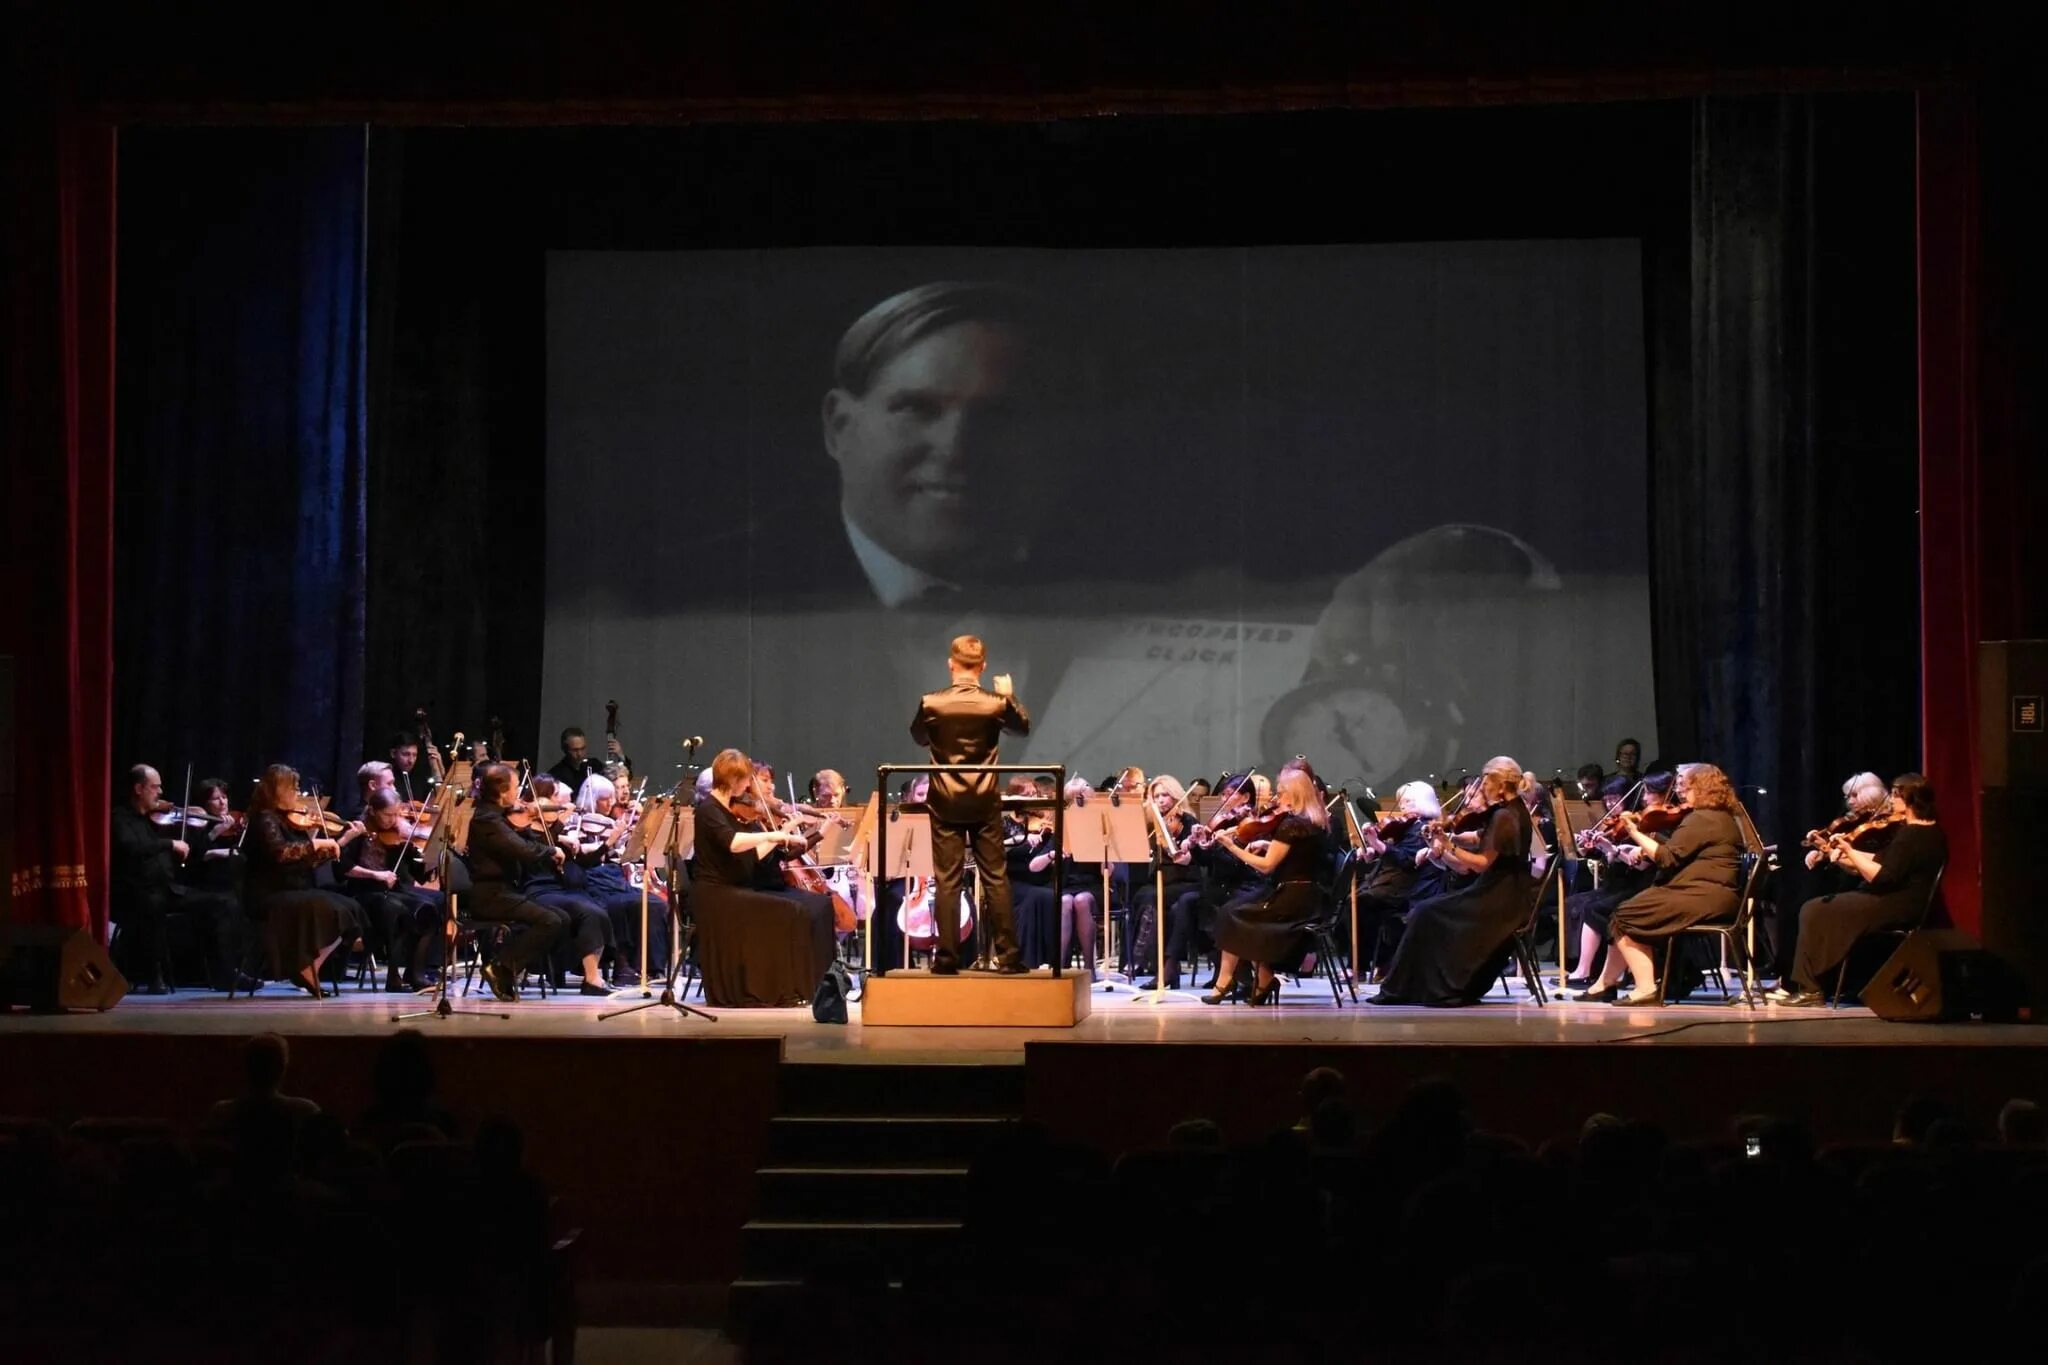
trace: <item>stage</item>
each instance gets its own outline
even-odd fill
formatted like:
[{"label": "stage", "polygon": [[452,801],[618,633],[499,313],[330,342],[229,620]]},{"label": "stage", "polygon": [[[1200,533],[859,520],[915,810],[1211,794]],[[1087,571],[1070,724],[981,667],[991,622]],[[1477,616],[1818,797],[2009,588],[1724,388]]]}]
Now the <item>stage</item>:
[{"label": "stage", "polygon": [[[661,1006],[600,1023],[598,1015],[643,1001],[639,990],[619,991],[611,1002],[569,994],[496,1007],[482,990],[450,996],[459,1013],[451,1019],[414,1021],[411,1025],[460,1038],[582,1040],[680,1038],[778,1039],[784,1063],[959,1064],[1022,1065],[1034,1044],[1300,1044],[1464,1048],[1627,1044],[1636,1047],[2048,1047],[2048,1028],[1990,1024],[1902,1025],[1879,1020],[1863,1007],[1788,1009],[1699,1002],[1644,1009],[1556,1001],[1536,1006],[1516,982],[1486,1005],[1459,1010],[1332,1005],[1326,984],[1308,979],[1285,988],[1278,1008],[1203,1005],[1197,989],[1142,996],[1126,985],[1097,985],[1090,993],[1090,1015],[1072,1028],[863,1027],[861,1002],[853,1000],[847,1026],[817,1024],[806,1009],[710,1009],[717,1022],[682,1017]],[[394,996],[345,984],[339,997],[319,1002],[274,982],[252,1000],[190,990],[166,997],[129,996],[106,1014],[10,1015],[3,1027],[13,1033],[241,1037],[265,1029],[289,1036],[382,1036],[392,1030],[391,1013],[432,1006],[432,997]]]}]

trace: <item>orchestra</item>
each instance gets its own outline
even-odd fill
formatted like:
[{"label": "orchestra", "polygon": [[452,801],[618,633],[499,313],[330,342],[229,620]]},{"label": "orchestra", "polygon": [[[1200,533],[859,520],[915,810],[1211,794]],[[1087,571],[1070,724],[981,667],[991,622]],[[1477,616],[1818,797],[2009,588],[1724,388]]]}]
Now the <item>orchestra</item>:
[{"label": "orchestra", "polygon": [[[1096,786],[1076,775],[1058,792],[1046,774],[951,773],[950,766],[995,762],[999,734],[1030,724],[1005,678],[981,687],[985,647],[971,635],[953,641],[953,687],[924,696],[911,728],[935,766],[865,813],[833,766],[778,795],[774,766],[727,747],[707,769],[685,771],[666,795],[694,820],[678,848],[647,850],[631,837],[649,798],[619,740],[614,702],[597,752],[580,726],[564,727],[553,767],[467,758],[503,752],[455,735],[460,791],[420,712],[356,770],[344,818],[283,763],[267,768],[239,812],[233,783],[186,777],[183,806],[164,799],[158,770],[138,763],[111,818],[112,910],[121,962],[149,994],[177,985],[165,928],[175,914],[189,921],[209,987],[249,991],[272,979],[324,999],[333,956],[361,954],[390,991],[421,991],[472,956],[490,993],[510,1003],[537,983],[593,997],[636,983],[643,921],[655,971],[691,966],[712,1005],[786,1007],[806,1003],[832,960],[878,975],[920,961],[933,972],[1121,969],[1144,990],[1178,991],[1186,964],[1214,963],[1204,1002],[1268,1005],[1309,960],[1317,929],[1348,918],[1358,941],[1342,933],[1354,980],[1378,979],[1372,1007],[1474,1005],[1510,971],[1549,859],[1563,860],[1567,999],[1637,1006],[1661,1004],[1687,983],[1658,981],[1654,951],[1689,926],[1733,921],[1745,863],[1736,786],[1713,764],[1643,765],[1637,741],[1617,744],[1612,774],[1591,763],[1545,783],[1504,755],[1456,781],[1407,780],[1387,799],[1332,790],[1299,754],[1270,776],[1254,767],[1186,780],[1128,763]],[[1914,773],[1889,784],[1862,772],[1843,785],[1844,809],[1800,841],[1811,894],[1777,921],[1778,1006],[1811,1006],[1863,933],[1917,923],[1947,855],[1929,785]],[[1053,805],[1142,800],[1150,843],[1141,861],[1087,864],[1055,846]],[[825,847],[825,835],[894,809],[931,819],[933,876],[873,880],[860,872],[872,827]],[[465,795],[474,811],[443,869],[423,861],[437,821]],[[1565,828],[1564,798],[1598,801],[1591,823]],[[1333,912],[1355,894],[1355,920]]]}]

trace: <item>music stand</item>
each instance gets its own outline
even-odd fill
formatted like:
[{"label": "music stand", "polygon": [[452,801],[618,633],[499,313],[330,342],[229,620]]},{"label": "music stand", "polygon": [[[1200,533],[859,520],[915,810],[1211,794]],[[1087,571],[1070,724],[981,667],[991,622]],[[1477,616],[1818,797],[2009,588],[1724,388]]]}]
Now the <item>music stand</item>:
[{"label": "music stand", "polygon": [[1357,1000],[1356,989],[1359,981],[1358,902],[1359,864],[1366,846],[1356,807],[1344,789],[1340,788],[1332,799],[1332,804],[1342,812],[1342,837],[1351,856],[1347,861],[1350,961],[1347,968],[1353,1003]]},{"label": "music stand", "polygon": [[[1064,858],[1099,864],[1101,869],[1104,936],[1103,958],[1105,973],[1114,951],[1113,920],[1110,904],[1110,868],[1113,863],[1130,863],[1150,859],[1150,838],[1144,811],[1152,805],[1140,795],[1127,802],[1121,793],[1097,794],[1066,803],[1063,822]],[[1106,991],[1129,983],[1101,982]]]},{"label": "music stand", "polygon": [[[866,858],[861,870],[873,887],[869,936],[864,948],[864,967],[872,967],[873,917],[884,912],[883,883],[888,880],[933,879],[930,815],[904,812],[900,809],[889,810],[887,819],[881,822],[881,840],[869,836],[862,848]],[[910,964],[910,934],[903,928],[903,968],[907,970]],[[936,930],[936,892],[934,887],[934,926]],[[899,913],[907,911],[907,895]],[[868,827],[867,817],[863,818],[863,829]],[[884,799],[878,791],[875,802]]]},{"label": "music stand", "polygon": [[[602,1022],[663,1005],[686,1017],[693,1016],[717,1023],[719,1016],[684,1003],[675,995],[674,982],[683,957],[679,917],[672,922],[670,962],[661,994],[653,998],[647,975],[647,935],[651,882],[659,864],[669,875],[670,906],[673,915],[676,905],[674,870],[682,865],[686,850],[685,829],[689,830],[689,846],[694,844],[694,807],[683,805],[681,798],[671,793],[649,799],[628,841],[622,863],[637,853],[646,860],[642,868],[640,968],[642,1000],[623,1008],[599,1013],[597,1020]],[[612,997],[621,998],[631,990]]]},{"label": "music stand", "polygon": [[1166,939],[1164,880],[1164,865],[1176,858],[1180,850],[1156,805],[1149,798],[1142,801],[1147,820],[1148,832],[1158,851],[1154,859],[1156,970],[1154,989],[1137,992],[1132,998],[1134,1002],[1159,1003],[1168,998],[1185,998],[1182,993],[1165,988]]},{"label": "music stand", "polygon": [[393,1023],[428,1017],[447,1019],[459,1013],[511,1019],[510,1013],[505,1011],[453,1007],[447,994],[454,963],[453,945],[456,937],[458,917],[458,897],[452,889],[450,870],[456,848],[464,845],[475,806],[463,788],[450,791],[446,807],[437,821],[421,854],[423,864],[437,867],[447,909],[444,932],[443,955],[433,1006],[425,1009],[393,1013],[390,1018]]},{"label": "music stand", "polygon": [[[1553,857],[1562,859],[1578,853],[1577,837],[1580,832],[1594,827],[1607,814],[1604,802],[1572,799],[1566,797],[1562,788],[1553,787],[1548,794],[1559,846],[1553,853]],[[1568,942],[1567,895],[1566,881],[1561,867],[1556,881],[1558,925],[1557,952],[1558,963],[1556,993],[1559,1000],[1569,1000]],[[1590,976],[1590,964],[1582,964],[1582,970]]]}]

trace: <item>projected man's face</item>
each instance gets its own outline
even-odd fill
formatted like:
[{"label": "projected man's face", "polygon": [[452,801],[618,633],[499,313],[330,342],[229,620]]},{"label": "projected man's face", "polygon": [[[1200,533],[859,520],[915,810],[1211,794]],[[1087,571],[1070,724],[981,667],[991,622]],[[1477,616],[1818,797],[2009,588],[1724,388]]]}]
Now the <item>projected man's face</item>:
[{"label": "projected man's face", "polygon": [[881,368],[864,395],[834,388],[825,398],[824,433],[828,452],[841,471],[843,512],[861,531],[898,559],[941,579],[972,578],[1014,561],[1034,510],[1016,495],[1034,482],[1023,462],[1036,451],[1032,435],[1037,396],[1028,391],[1023,341],[1007,328],[972,321],[945,328],[915,342]]}]

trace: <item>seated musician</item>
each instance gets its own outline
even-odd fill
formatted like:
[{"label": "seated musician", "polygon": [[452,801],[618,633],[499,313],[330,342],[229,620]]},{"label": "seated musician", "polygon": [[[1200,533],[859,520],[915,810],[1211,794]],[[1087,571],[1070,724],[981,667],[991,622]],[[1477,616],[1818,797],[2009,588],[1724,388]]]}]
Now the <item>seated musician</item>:
[{"label": "seated musician", "polygon": [[558,870],[566,861],[566,851],[550,844],[544,836],[514,826],[507,815],[515,800],[515,772],[503,763],[486,763],[477,770],[477,799],[469,830],[466,857],[473,887],[461,906],[474,920],[511,923],[517,930],[482,972],[496,999],[507,1004],[518,1000],[518,985],[524,971],[535,962],[543,963],[567,926],[567,915],[527,897],[522,887],[530,871],[545,866]]},{"label": "seated musician", "polygon": [[[579,864],[565,859],[551,864],[531,863],[521,883],[521,889],[532,901],[563,914],[567,924],[549,959],[550,981],[557,990],[565,989],[570,964],[580,963],[580,995],[599,996],[610,994],[602,975],[602,960],[614,954],[616,945],[612,918],[598,901],[585,892],[585,872]],[[564,831],[571,804],[551,773],[538,773],[530,779],[537,814],[535,827],[552,847],[568,848],[571,841]]]},{"label": "seated musician", "polygon": [[[1580,831],[1580,852],[1602,861],[1598,887],[1570,894],[1565,901],[1568,932],[1575,926],[1578,937],[1577,974],[1566,982],[1570,990],[1588,989],[1597,978],[1596,968],[1608,942],[1611,915],[1617,907],[1653,884],[1656,868],[1648,855],[1635,842],[1604,825]],[[1643,779],[1640,790],[1642,810],[1667,809],[1676,774],[1666,771]],[[1617,775],[1604,783],[1600,796],[1610,815],[1615,815],[1634,785]]]},{"label": "seated musician", "polygon": [[212,826],[191,824],[184,811],[171,812],[176,822],[161,831],[151,819],[161,802],[161,778],[153,767],[138,765],[130,769],[126,800],[111,811],[109,855],[109,916],[120,929],[123,969],[140,983],[141,994],[158,995],[171,991],[168,918],[173,913],[185,914],[202,946],[209,985],[218,990],[255,985],[240,973],[245,921],[231,881],[224,888],[180,880],[180,871],[194,866],[192,838],[203,838]]},{"label": "seated musician", "polygon": [[744,829],[731,807],[753,785],[754,765],[743,752],[727,748],[713,759],[711,793],[697,803],[695,815],[696,860],[692,898],[706,998],[713,1005],[786,1007],[808,1003],[836,953],[830,898],[769,895],[753,888],[762,854],[802,846],[804,836],[790,829]]},{"label": "seated musician", "polygon": [[1279,989],[1276,971],[1297,969],[1314,944],[1309,928],[1324,912],[1323,874],[1328,862],[1328,812],[1308,770],[1299,767],[1284,770],[1276,786],[1275,808],[1279,818],[1269,838],[1241,845],[1232,829],[1216,832],[1215,844],[1264,879],[1257,897],[1235,900],[1220,911],[1215,936],[1220,956],[1216,989],[1202,1000],[1216,1005],[1233,997],[1243,962],[1255,964],[1257,981],[1246,1002],[1255,1006],[1275,1002]]},{"label": "seated musician", "polygon": [[[1178,989],[1181,963],[1191,946],[1190,941],[1203,888],[1203,876],[1188,840],[1196,822],[1187,808],[1186,792],[1176,778],[1164,774],[1152,779],[1148,794],[1174,842],[1175,854],[1169,858],[1154,836],[1154,860],[1140,878],[1132,900],[1136,922],[1131,958],[1137,971],[1157,970],[1159,886],[1163,879],[1166,934],[1164,989]],[[1140,989],[1152,989],[1161,984],[1155,978],[1140,982]]]},{"label": "seated musician", "polygon": [[839,808],[845,806],[849,788],[846,778],[837,771],[828,768],[819,770],[810,780],[808,786],[810,800],[813,805],[822,808]]},{"label": "seated musician", "polygon": [[1477,795],[1465,801],[1459,818],[1464,830],[1434,830],[1422,858],[1466,880],[1456,888],[1411,905],[1405,931],[1384,976],[1381,991],[1369,1003],[1379,1005],[1463,1006],[1479,1002],[1505,964],[1512,935],[1529,918],[1532,881],[1530,874],[1531,820],[1521,793],[1522,770],[1514,759],[1501,755],[1488,761],[1479,777]]},{"label": "seated musician", "polygon": [[[1264,777],[1226,772],[1215,785],[1222,798],[1205,823],[1197,823],[1189,832],[1194,851],[1191,859],[1203,874],[1203,892],[1196,906],[1189,951],[1191,961],[1205,944],[1213,944],[1213,928],[1222,908],[1238,898],[1256,894],[1256,876],[1246,864],[1215,843],[1212,834],[1256,813],[1256,793]],[[1214,973],[1203,988],[1212,991],[1218,982]]]},{"label": "seated musician", "polygon": [[[1581,999],[1639,1006],[1661,1004],[1665,993],[1657,979],[1651,944],[1692,925],[1727,921],[1735,917],[1740,891],[1738,883],[1742,843],[1735,817],[1736,795],[1727,775],[1711,764],[1692,763],[1679,766],[1671,793],[1678,822],[1660,837],[1645,832],[1641,825],[1655,822],[1641,812],[1624,813],[1623,832],[1649,857],[1656,870],[1653,884],[1615,908],[1608,925],[1613,945],[1596,985]],[[1632,974],[1636,989],[1625,997],[1617,992],[1623,973]]]},{"label": "seated musician", "polygon": [[[243,893],[250,918],[264,925],[269,952],[271,976],[290,980],[318,1000],[323,995],[320,977],[330,954],[355,942],[365,931],[367,921],[351,898],[316,886],[315,869],[340,857],[343,844],[321,832],[317,823],[295,821],[295,813],[307,806],[300,794],[298,773],[287,765],[273,764],[266,769],[251,798],[244,852],[247,864]],[[348,830],[350,839],[361,836],[359,825]]]},{"label": "seated musician", "polygon": [[402,794],[398,792],[394,769],[390,764],[379,760],[369,760],[359,766],[355,774],[356,789],[354,802],[346,813],[348,819],[359,821],[369,806],[371,796],[380,789],[389,789],[403,801]]},{"label": "seated musician", "polygon": [[1779,883],[1770,944],[1782,990],[1789,990],[1797,957],[1798,907],[1808,900],[1836,892],[1861,890],[1863,879],[1831,856],[1830,841],[1833,833],[1862,829],[1855,843],[1866,852],[1878,852],[1898,827],[1883,818],[1891,809],[1890,787],[1876,773],[1860,772],[1843,782],[1843,811],[1825,827],[1809,831],[1802,842],[1806,849],[1801,865],[1786,870]]},{"label": "seated musician", "polygon": [[[1059,955],[1061,907],[1051,885],[1054,849],[1052,839],[1053,821],[1050,809],[1004,810],[1002,821],[1006,866],[1020,952],[1027,968],[1052,965]],[[1032,798],[1038,797],[1038,787],[1031,775],[1013,774],[1007,783],[1006,796]]]},{"label": "seated musician", "polygon": [[1420,856],[1428,849],[1426,823],[1441,817],[1441,804],[1431,783],[1419,780],[1405,783],[1395,791],[1393,810],[1378,821],[1362,824],[1365,870],[1359,882],[1358,933],[1368,955],[1359,961],[1377,963],[1383,943],[1398,939],[1410,906],[1440,893],[1443,888],[1442,868]]},{"label": "seated musician", "polygon": [[402,817],[403,803],[393,787],[381,785],[370,791],[362,818],[366,833],[344,847],[339,862],[341,885],[363,907],[374,942],[382,948],[387,964],[386,991],[422,989],[430,956],[441,941],[447,917],[442,892],[419,885],[419,859],[413,855],[410,824]]},{"label": "seated musician", "polygon": [[1867,851],[1849,830],[1830,837],[1825,857],[1861,882],[1861,889],[1826,894],[1809,900],[1800,907],[1798,943],[1790,983],[1766,997],[1779,1004],[1805,1006],[1823,1002],[1823,983],[1843,964],[1859,937],[1876,930],[1907,928],[1920,920],[1948,854],[1946,838],[1938,824],[1934,789],[1924,776],[1911,772],[1896,779],[1889,791],[1891,836],[1878,851]]},{"label": "seated musician", "polygon": [[[434,782],[431,769],[442,761],[438,747],[430,745],[423,755],[416,733],[400,732],[393,736],[389,748],[389,765],[392,775],[392,784],[403,802],[410,806],[429,800]],[[426,758],[430,766],[422,767],[419,761]]]},{"label": "seated musician", "polygon": [[[595,773],[586,778],[575,799],[580,818],[571,857],[583,870],[582,894],[602,907],[610,918],[614,948],[613,984],[617,986],[639,985],[642,872],[621,863],[636,808],[629,798],[623,800],[610,779]],[[651,884],[646,887],[647,958],[651,971],[666,971],[669,955],[669,904],[664,894]]]}]

